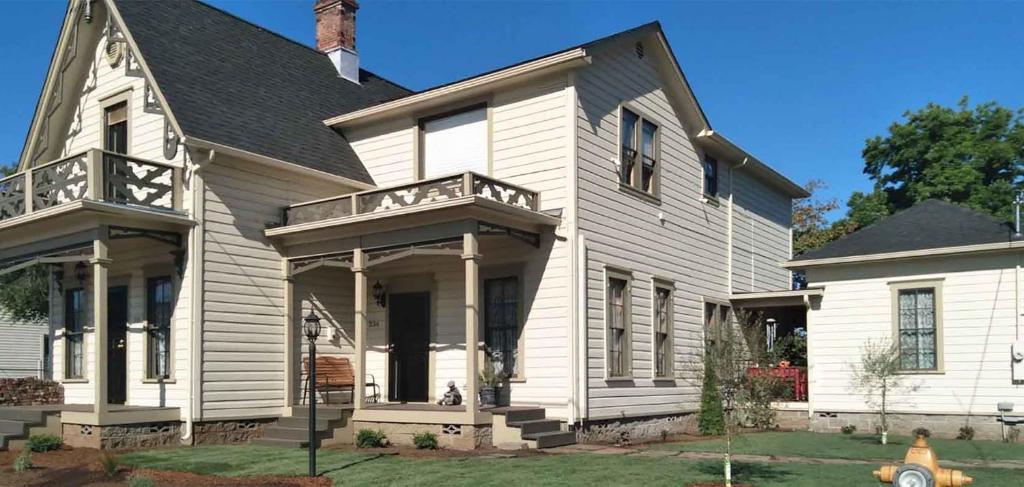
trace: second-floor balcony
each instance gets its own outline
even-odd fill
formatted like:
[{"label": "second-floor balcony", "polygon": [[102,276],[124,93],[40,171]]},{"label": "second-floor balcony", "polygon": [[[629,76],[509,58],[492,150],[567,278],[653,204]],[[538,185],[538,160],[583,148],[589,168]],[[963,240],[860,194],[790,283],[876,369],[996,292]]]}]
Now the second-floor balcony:
[{"label": "second-floor balcony", "polygon": [[162,163],[96,149],[87,151],[31,168],[0,180],[0,223],[28,216],[78,202],[89,201],[166,212],[182,212],[182,179],[181,168]]}]

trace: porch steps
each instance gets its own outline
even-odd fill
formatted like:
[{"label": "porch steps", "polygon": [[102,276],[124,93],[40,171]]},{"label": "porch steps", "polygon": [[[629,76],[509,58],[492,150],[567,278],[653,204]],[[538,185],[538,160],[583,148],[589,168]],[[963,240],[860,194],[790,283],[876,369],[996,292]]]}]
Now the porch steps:
[{"label": "porch steps", "polygon": [[547,419],[545,410],[541,408],[515,407],[492,408],[489,412],[495,417],[495,427],[503,431],[518,430],[519,441],[503,441],[508,438],[502,438],[497,446],[503,449],[515,449],[516,444],[521,448],[548,448],[576,444],[576,436],[574,432],[563,430],[561,421],[553,419]]},{"label": "porch steps", "polygon": [[11,408],[0,408],[0,451],[6,451],[13,442],[22,443],[29,438],[32,427],[46,424],[46,413],[42,411]]},{"label": "porch steps", "polygon": [[[292,416],[279,418],[275,424],[266,428],[263,437],[253,442],[254,444],[290,448],[309,448],[308,436],[309,416],[309,407],[293,407]],[[315,424],[317,447],[326,441],[333,439],[338,429],[343,427],[347,421],[346,414],[347,408],[318,405]]]}]

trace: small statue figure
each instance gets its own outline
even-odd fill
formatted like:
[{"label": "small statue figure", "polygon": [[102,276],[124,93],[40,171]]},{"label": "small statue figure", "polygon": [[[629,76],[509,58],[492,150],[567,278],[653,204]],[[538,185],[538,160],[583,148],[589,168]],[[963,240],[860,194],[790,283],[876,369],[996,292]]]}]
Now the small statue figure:
[{"label": "small statue figure", "polygon": [[447,383],[448,389],[444,394],[442,399],[438,400],[438,405],[450,405],[454,406],[461,405],[462,399],[461,393],[456,386],[454,381],[450,381]]}]

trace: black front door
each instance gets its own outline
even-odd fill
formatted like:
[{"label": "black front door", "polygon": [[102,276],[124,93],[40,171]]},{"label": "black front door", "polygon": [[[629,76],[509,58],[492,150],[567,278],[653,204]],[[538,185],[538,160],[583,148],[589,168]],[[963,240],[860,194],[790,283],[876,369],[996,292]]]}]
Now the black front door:
[{"label": "black front door", "polygon": [[389,402],[428,402],[428,371],[430,330],[430,293],[405,293],[388,295],[389,363]]},{"label": "black front door", "polygon": [[108,361],[108,404],[124,404],[126,400],[126,338],[128,303],[128,296],[127,287],[122,286],[108,288],[108,316],[107,323]]}]

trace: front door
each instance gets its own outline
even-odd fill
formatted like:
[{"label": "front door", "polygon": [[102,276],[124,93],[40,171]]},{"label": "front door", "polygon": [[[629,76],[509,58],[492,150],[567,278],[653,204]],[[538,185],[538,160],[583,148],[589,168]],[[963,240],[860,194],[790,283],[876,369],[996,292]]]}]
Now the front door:
[{"label": "front door", "polygon": [[126,339],[128,303],[128,297],[127,286],[109,287],[108,296],[108,317],[107,321],[108,359],[107,363],[108,369],[108,404],[126,404]]},{"label": "front door", "polygon": [[389,365],[388,398],[390,402],[428,402],[428,379],[430,327],[430,293],[403,293],[388,295]]}]

